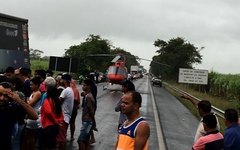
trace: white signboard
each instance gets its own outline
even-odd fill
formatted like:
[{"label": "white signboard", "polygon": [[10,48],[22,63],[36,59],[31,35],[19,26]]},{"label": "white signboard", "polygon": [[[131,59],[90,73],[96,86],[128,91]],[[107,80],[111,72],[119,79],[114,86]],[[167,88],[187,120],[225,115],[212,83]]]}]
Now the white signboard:
[{"label": "white signboard", "polygon": [[180,68],[179,71],[179,78],[178,82],[181,83],[199,84],[207,85],[208,83],[208,70],[202,70],[192,69],[188,69]]}]

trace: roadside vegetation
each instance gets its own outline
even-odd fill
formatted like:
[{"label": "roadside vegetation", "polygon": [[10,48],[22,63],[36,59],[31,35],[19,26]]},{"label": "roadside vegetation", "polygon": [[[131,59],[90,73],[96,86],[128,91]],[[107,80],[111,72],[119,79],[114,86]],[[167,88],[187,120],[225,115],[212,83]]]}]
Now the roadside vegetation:
[{"label": "roadside vegetation", "polygon": [[48,70],[49,64],[49,60],[47,59],[30,59],[31,69],[33,73],[35,70],[40,69]]},{"label": "roadside vegetation", "polygon": [[[121,48],[114,46],[110,40],[104,39],[97,35],[90,34],[86,39],[86,40],[77,45],[73,45],[71,46],[67,49],[65,49],[65,53],[63,55],[64,58],[72,58],[77,60],[76,64],[77,64],[76,70],[74,73],[78,75],[85,75],[91,72],[98,71],[96,72],[101,72],[105,73],[110,65],[112,65],[111,59],[112,60],[117,54],[121,54],[126,57],[126,61],[125,63],[128,70],[130,70],[130,66],[133,65],[140,65],[138,61],[140,59],[139,58],[135,56]],[[48,70],[48,65],[42,64],[42,60],[45,59],[49,60],[49,56],[44,58],[40,56],[43,55],[43,51],[36,49],[30,49],[30,54],[31,66],[32,70],[35,70],[35,68],[43,68],[47,67]],[[36,60],[40,60],[39,64]],[[37,64],[34,63],[36,62]]]},{"label": "roadside vegetation", "polygon": [[[151,68],[150,73],[156,76],[161,76],[163,80],[171,85],[180,89],[202,100],[209,100],[212,105],[224,111],[228,108],[233,108],[240,111],[240,75],[225,74],[221,74],[213,71],[209,72],[208,77],[208,85],[184,84],[178,84],[179,69],[181,68],[194,69],[193,64],[202,64],[202,57],[199,52],[205,48],[203,47],[198,48],[189,42],[180,37],[174,38],[167,41],[161,40],[159,39],[154,42],[154,45],[158,50],[155,52],[159,55],[154,56],[151,64]],[[185,99],[182,99],[180,94],[174,91],[167,87],[165,88],[168,90],[180,100],[193,114],[199,118],[198,112],[191,102]],[[220,123],[221,127],[221,132],[223,132],[225,128],[224,122],[222,118],[219,118]],[[160,64],[154,62],[154,61],[161,62]]]},{"label": "roadside vegetation", "polygon": [[191,69],[193,68],[193,64],[200,64],[202,61],[202,56],[200,52],[204,47],[199,48],[197,47],[193,44],[183,38],[177,37],[178,38],[173,38],[167,41],[166,41],[159,39],[156,40],[153,45],[155,46],[157,50],[156,51],[157,55],[153,56],[151,64],[151,68],[150,72],[156,76],[160,76],[165,79],[176,80],[178,79],[178,76],[179,68],[186,68]]},{"label": "roadside vegetation", "polygon": [[[31,58],[30,60],[31,68],[32,73],[34,73],[35,70],[40,69],[48,70],[49,68],[49,60],[46,56],[45,58],[35,59]],[[72,76],[75,80],[79,80],[78,76],[75,74],[71,74]],[[58,73],[62,73],[60,71],[56,71],[52,70],[54,72],[54,76],[58,74]]]}]

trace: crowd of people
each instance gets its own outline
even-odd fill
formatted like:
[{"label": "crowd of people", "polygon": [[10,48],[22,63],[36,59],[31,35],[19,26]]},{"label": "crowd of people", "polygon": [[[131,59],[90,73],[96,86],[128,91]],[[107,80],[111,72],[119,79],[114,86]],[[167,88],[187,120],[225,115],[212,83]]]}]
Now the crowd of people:
[{"label": "crowd of people", "polygon": [[[75,82],[69,74],[58,74],[54,79],[52,71],[48,71],[41,69],[35,70],[33,75],[30,69],[24,68],[15,69],[12,67],[8,67],[3,74],[0,75],[0,147],[4,150],[29,150],[38,149],[43,150],[58,149],[62,150],[66,149],[66,140],[68,125],[70,128],[71,141],[74,141],[75,121],[80,103],[80,92]],[[89,78],[84,80],[82,91],[83,101],[83,113],[82,117],[83,125],[85,120],[90,121],[93,126],[90,130],[96,129],[94,114],[96,110],[96,88],[94,82]],[[84,150],[81,145],[89,145],[87,134],[91,134],[82,130],[78,140],[79,148]],[[90,89],[95,89],[94,96],[89,100],[89,91]]]},{"label": "crowd of people", "polygon": [[[66,138],[69,125],[70,127],[70,135],[71,141],[74,141],[75,125],[75,121],[80,105],[82,109],[81,124],[81,130],[77,140],[78,145],[80,150],[89,150],[91,144],[96,142],[93,130],[98,131],[95,119],[95,114],[97,107],[97,87],[94,81],[94,77],[90,75],[85,78],[82,84],[82,90],[81,95],[78,89],[75,82],[70,75],[66,73],[58,75],[54,77],[52,72],[41,69],[35,71],[32,76],[31,70],[24,68],[15,69],[9,66],[0,77],[0,148],[4,150],[31,150],[36,149],[45,150],[58,149],[62,150],[66,149]],[[192,150],[240,150],[240,127],[238,122],[239,118],[237,110],[233,109],[229,109],[225,110],[225,122],[226,128],[223,134],[219,132],[220,128],[217,116],[211,110],[211,104],[208,100],[196,101],[189,96],[185,94],[182,97],[191,101],[198,111],[201,118],[197,129]],[[150,134],[150,127],[146,120],[141,116],[140,111],[142,100],[141,94],[135,90],[135,85],[129,80],[122,82],[122,89],[123,95],[115,107],[115,111],[120,112],[119,117],[119,124],[117,129],[118,135],[117,142],[115,146],[116,150],[121,149],[148,150],[148,141]]]},{"label": "crowd of people", "polygon": [[[98,131],[96,126],[95,115],[97,107],[97,87],[94,81],[94,76],[90,75],[85,78],[82,84],[82,90],[81,95],[78,89],[75,82],[69,74],[59,74],[53,77],[53,71],[46,71],[42,69],[35,70],[33,75],[30,69],[24,68],[15,69],[12,67],[8,67],[3,74],[0,75],[0,143],[1,149],[8,150],[29,150],[38,149],[43,150],[58,149],[62,150],[66,149],[66,137],[69,125],[70,127],[70,135],[71,141],[74,141],[75,120],[81,103],[82,111],[81,119],[82,123],[80,134],[77,140],[80,150],[88,150],[91,144],[96,142],[93,130]],[[149,126],[146,122],[140,115],[139,109],[142,101],[140,93],[135,92],[134,84],[130,81],[123,83],[123,90],[124,94],[119,103],[120,113],[126,117],[118,128],[119,136],[116,146],[116,149],[123,148],[128,149],[132,147],[140,149],[146,148],[148,144],[147,143],[150,132]],[[131,131],[131,138],[123,137]],[[125,140],[129,141],[125,145],[123,144]]]}]

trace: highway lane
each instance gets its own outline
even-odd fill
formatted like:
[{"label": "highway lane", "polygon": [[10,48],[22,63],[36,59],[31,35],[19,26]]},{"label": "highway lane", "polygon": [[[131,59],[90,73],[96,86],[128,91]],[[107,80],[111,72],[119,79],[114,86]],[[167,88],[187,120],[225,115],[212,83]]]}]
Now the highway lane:
[{"label": "highway lane", "polygon": [[167,92],[165,88],[161,88],[153,86],[153,92],[155,97],[161,124],[162,126],[163,132],[168,150],[182,150],[191,149],[191,148],[195,134],[199,121],[195,116],[193,116],[189,110],[173,96]]},{"label": "highway lane", "polygon": [[[103,90],[103,85],[102,83],[97,85],[98,89],[97,103],[98,107],[97,106],[96,117],[95,115],[98,131],[99,132],[95,132],[96,143],[91,146],[93,150],[99,150],[112,149],[114,148],[114,144],[116,140],[117,136],[117,126],[118,116],[119,114],[114,111],[114,107],[117,101],[121,94],[121,92],[116,89],[109,91],[111,90]],[[68,131],[67,141],[67,149],[71,149],[73,150],[78,149],[77,140],[78,137],[80,133],[81,123],[81,113],[82,109],[80,108],[78,112],[78,115],[76,119],[76,123],[75,140],[72,142],[70,142],[70,131]],[[79,88],[81,92],[81,85]]]},{"label": "highway lane", "polygon": [[[118,123],[119,113],[114,111],[114,108],[119,99],[121,98],[122,94],[120,85],[108,85],[108,90],[103,90],[104,83],[97,84],[98,90],[98,97],[97,95],[98,107],[96,113],[96,117],[97,127],[99,131],[95,133],[96,143],[91,146],[91,149],[96,150],[103,150],[114,149],[115,144],[117,139],[117,127]],[[141,111],[142,115],[146,118],[150,125],[151,132],[150,141],[150,149],[158,149],[158,142],[153,114],[151,94],[149,90],[149,85],[145,77],[142,81],[138,80],[134,83],[136,87],[136,90],[140,92],[143,98],[143,101]],[[79,148],[76,141],[78,136],[80,132],[81,122],[81,107],[78,112],[78,115],[76,119],[76,124],[75,139],[72,143],[70,140],[70,131],[68,131],[67,142],[67,149],[75,150]],[[80,92],[81,90],[81,86],[79,86]]]},{"label": "highway lane", "polygon": [[[162,127],[164,136],[165,136],[163,141],[166,141],[167,146],[166,146],[168,150],[181,150],[190,149],[193,141],[193,136],[194,136],[198,121],[176,98],[172,96],[163,88],[155,87],[151,87],[148,77],[144,77],[144,78],[134,81],[135,86],[137,91],[141,93],[143,100],[141,109],[141,113],[146,119],[149,123],[151,132],[150,138],[149,145],[150,150],[159,150],[162,145],[158,130],[159,126],[155,123],[156,117],[154,114],[153,101],[155,97],[157,110],[159,111],[155,113],[159,116],[160,122],[158,122]],[[115,105],[122,95],[121,90],[121,86],[117,85],[109,86],[107,90],[103,90],[104,83],[100,83],[97,85],[98,89],[98,98],[97,96],[98,106],[96,116],[97,127],[99,131],[95,133],[96,143],[91,146],[91,150],[106,150],[113,149],[116,142],[117,136],[117,129],[119,113],[114,111]],[[77,138],[80,132],[81,122],[81,109],[80,107],[76,120],[76,124],[75,139],[72,143],[70,140],[70,131],[68,131],[67,142],[67,149],[72,150],[78,149]],[[154,93],[154,98],[152,97],[151,88]],[[79,86],[80,92],[81,90],[81,86]]]}]

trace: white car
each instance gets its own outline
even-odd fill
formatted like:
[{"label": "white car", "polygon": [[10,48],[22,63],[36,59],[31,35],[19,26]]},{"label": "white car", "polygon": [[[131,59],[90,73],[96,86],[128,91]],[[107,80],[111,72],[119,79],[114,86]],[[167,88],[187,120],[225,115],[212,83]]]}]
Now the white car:
[{"label": "white car", "polygon": [[152,85],[155,86],[153,85],[157,85],[161,87],[162,87],[162,80],[160,78],[154,77],[152,79]]}]

